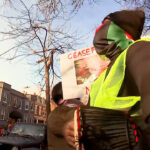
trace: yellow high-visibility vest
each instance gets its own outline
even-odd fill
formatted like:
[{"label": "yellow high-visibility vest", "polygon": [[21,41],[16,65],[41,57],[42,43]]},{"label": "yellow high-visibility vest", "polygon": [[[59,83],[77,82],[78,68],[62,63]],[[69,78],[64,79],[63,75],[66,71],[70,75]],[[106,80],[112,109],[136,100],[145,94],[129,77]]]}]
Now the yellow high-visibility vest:
[{"label": "yellow high-visibility vest", "polygon": [[106,70],[102,73],[92,85],[90,89],[90,106],[98,107],[103,108],[110,109],[123,110],[127,110],[129,109],[133,106],[139,101],[141,100],[141,97],[139,96],[134,96],[118,97],[118,94],[119,92],[125,76],[126,62],[126,55],[128,50],[130,46],[137,42],[142,41],[150,41],[150,38],[145,38],[133,42],[133,43],[129,45],[129,47],[120,54],[112,66],[106,78]]}]

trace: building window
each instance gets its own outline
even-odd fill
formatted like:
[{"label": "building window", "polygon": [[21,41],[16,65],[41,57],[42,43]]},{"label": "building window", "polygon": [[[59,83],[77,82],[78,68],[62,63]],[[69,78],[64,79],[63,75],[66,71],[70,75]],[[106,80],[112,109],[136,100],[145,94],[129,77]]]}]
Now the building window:
[{"label": "building window", "polygon": [[29,101],[26,100],[25,103],[25,110],[29,110]]},{"label": "building window", "polygon": [[14,96],[11,95],[10,104],[10,106],[13,106],[14,100]]},{"label": "building window", "polygon": [[37,102],[41,103],[41,100],[39,96],[37,96]]},{"label": "building window", "polygon": [[8,97],[7,92],[5,91],[3,91],[3,102],[6,103],[7,103]]},{"label": "building window", "polygon": [[20,105],[19,109],[22,109],[22,99],[20,99]]},{"label": "building window", "polygon": [[30,104],[30,110],[33,111],[34,111],[34,103],[32,101]]},{"label": "building window", "polygon": [[5,110],[4,106],[1,110],[1,119],[4,120],[5,118]]},{"label": "building window", "polygon": [[22,109],[22,99],[19,99],[18,97],[17,102],[18,103],[17,108]]},{"label": "building window", "polygon": [[11,106],[11,103],[12,97],[13,96],[9,95],[8,104],[8,106]]},{"label": "building window", "polygon": [[39,114],[41,117],[41,106],[39,106]]},{"label": "building window", "polygon": [[35,105],[35,115],[39,114],[38,113],[38,107],[39,106]]},{"label": "building window", "polygon": [[44,98],[42,100],[42,104],[46,104],[46,102]]},{"label": "building window", "polygon": [[42,110],[42,116],[45,116],[45,114]]},{"label": "building window", "polygon": [[14,101],[13,106],[16,107],[17,107],[17,97],[14,97]]}]

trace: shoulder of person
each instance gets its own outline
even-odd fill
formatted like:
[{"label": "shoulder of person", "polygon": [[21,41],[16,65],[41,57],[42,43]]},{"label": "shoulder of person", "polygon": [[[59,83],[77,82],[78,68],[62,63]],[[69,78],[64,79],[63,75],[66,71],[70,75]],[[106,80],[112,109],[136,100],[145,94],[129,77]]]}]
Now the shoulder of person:
[{"label": "shoulder of person", "polygon": [[127,52],[127,61],[131,60],[136,57],[142,57],[146,55],[149,55],[150,53],[150,41],[140,41],[136,42],[130,46]]}]

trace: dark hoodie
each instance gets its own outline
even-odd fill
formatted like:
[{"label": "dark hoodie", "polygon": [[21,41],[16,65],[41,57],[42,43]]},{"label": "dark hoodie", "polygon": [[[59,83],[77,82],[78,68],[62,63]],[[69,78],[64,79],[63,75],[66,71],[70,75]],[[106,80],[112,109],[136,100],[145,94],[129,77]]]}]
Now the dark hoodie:
[{"label": "dark hoodie", "polygon": [[[109,14],[106,18],[105,16],[103,23],[96,31],[93,43],[94,43],[94,46],[98,54],[105,54],[108,58],[112,59],[116,54],[118,52],[119,53],[128,47],[128,46],[132,41],[131,42],[132,39],[135,40],[139,39],[141,35],[144,23],[145,18],[144,16],[144,12],[140,10],[133,11],[125,10],[124,11],[120,11],[113,13]],[[107,19],[109,19],[109,21],[104,21]]]},{"label": "dark hoodie", "polygon": [[[150,136],[150,99],[150,66],[150,41],[141,41],[132,45],[129,49],[127,53],[126,65],[125,78],[121,88],[118,96],[141,96],[141,104],[137,104],[134,109],[136,110],[139,106],[141,108],[141,112],[145,125],[140,127],[142,131],[141,133],[140,142],[135,148],[134,150],[150,150]],[[140,10],[125,10],[112,13],[105,17],[103,23],[96,31],[93,43],[97,53],[106,55],[111,61],[111,62],[108,68],[107,75],[111,67],[116,59],[120,53],[126,49],[132,42],[132,40],[136,40],[140,39],[144,23],[145,17],[144,12]],[[135,110],[130,110],[133,111]]]}]

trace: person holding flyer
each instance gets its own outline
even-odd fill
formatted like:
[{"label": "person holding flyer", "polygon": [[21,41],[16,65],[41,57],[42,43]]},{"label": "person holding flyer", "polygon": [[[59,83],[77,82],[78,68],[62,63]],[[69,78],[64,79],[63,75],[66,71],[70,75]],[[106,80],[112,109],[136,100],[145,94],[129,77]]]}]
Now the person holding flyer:
[{"label": "person holding flyer", "polygon": [[57,105],[57,107],[52,111],[48,117],[48,149],[51,150],[62,150],[60,149],[67,150],[75,150],[75,148],[70,146],[66,141],[63,134],[64,134],[63,130],[65,126],[65,124],[71,120],[72,120],[74,114],[75,108],[76,107],[82,105],[83,105],[80,101],[80,99],[79,98],[66,100],[64,98],[63,100],[62,82],[58,82],[53,88],[52,93],[52,99]]}]

